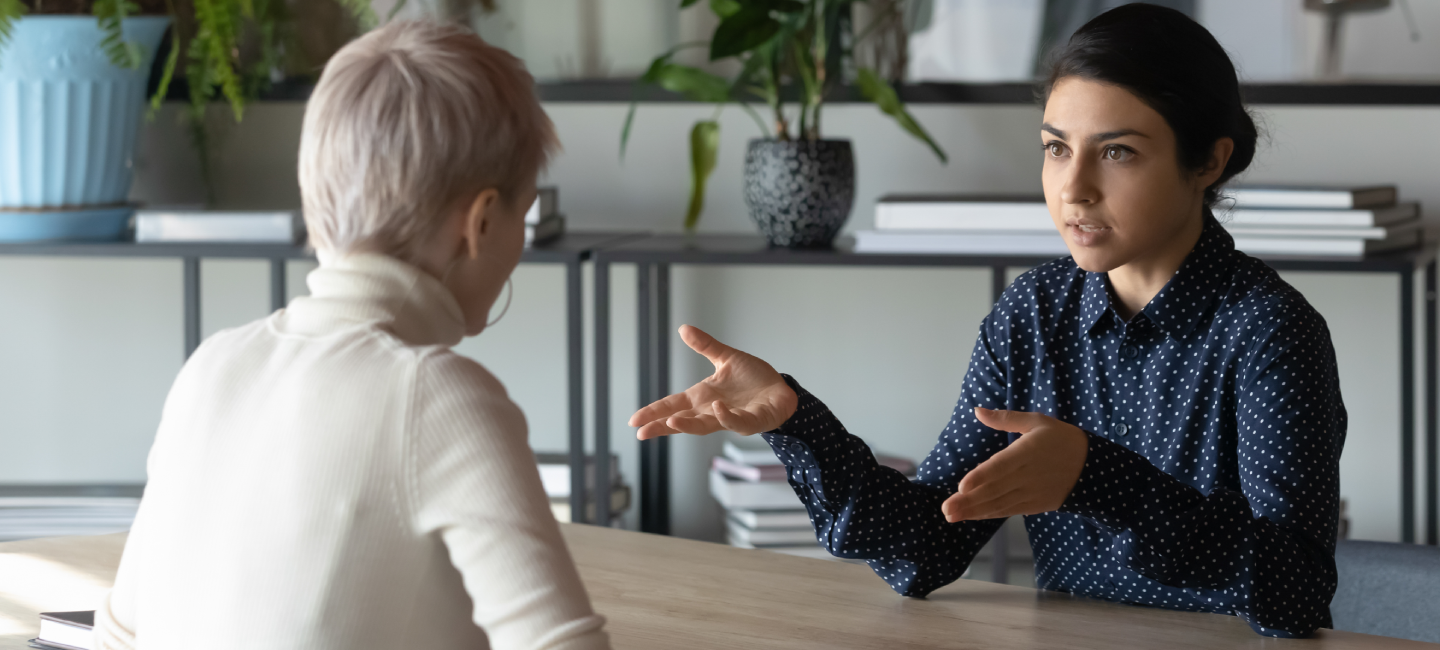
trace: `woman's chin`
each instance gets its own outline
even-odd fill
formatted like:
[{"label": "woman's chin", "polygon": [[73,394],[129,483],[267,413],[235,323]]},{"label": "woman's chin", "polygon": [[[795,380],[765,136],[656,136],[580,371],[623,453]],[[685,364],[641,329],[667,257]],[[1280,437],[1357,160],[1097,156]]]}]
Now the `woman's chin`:
[{"label": "woman's chin", "polygon": [[1123,261],[1107,251],[1089,247],[1083,247],[1067,242],[1072,257],[1078,267],[1087,272],[1100,273],[1106,273],[1123,265]]}]

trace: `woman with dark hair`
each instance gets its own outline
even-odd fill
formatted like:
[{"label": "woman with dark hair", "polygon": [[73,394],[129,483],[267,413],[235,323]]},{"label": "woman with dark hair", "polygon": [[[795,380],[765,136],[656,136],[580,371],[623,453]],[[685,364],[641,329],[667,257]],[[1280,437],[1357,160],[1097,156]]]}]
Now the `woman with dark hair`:
[{"label": "woman with dark hair", "polygon": [[981,325],[958,406],[914,482],[874,461],[871,451],[794,379],[688,325],[680,331],[686,343],[715,363],[714,375],[631,416],[641,440],[675,433],[764,432],[810,514],[820,542],[836,556],[863,559],[900,594],[920,597],[958,578],[1007,516],[1023,515],[1034,552],[1038,586],[1097,598],[1173,609],[1236,614],[1265,636],[1303,636],[1330,624],[1328,605],[1337,583],[1333,555],[1338,513],[1338,465],[1347,425],[1328,328],[1314,309],[1267,265],[1240,252],[1210,211],[1221,186],[1251,162],[1257,131],[1241,100],[1234,66],[1207,30],[1176,10],[1132,3],[1087,22],[1054,56],[1040,92],[1044,190],[1049,210],[1072,255],[1026,272],[1009,287]]}]

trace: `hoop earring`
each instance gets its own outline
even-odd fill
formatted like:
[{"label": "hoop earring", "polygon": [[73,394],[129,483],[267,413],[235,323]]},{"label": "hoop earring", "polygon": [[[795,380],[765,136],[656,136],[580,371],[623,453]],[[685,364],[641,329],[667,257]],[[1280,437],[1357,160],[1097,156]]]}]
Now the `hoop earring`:
[{"label": "hoop earring", "polygon": [[489,328],[498,323],[507,313],[513,299],[513,279],[507,277],[507,298],[504,306],[499,316],[486,323],[485,327]]}]

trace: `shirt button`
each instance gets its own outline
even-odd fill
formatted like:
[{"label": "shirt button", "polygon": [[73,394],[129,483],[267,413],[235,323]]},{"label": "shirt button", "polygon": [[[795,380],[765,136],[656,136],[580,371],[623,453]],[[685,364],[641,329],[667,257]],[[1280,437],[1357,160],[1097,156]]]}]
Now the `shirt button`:
[{"label": "shirt button", "polygon": [[1129,430],[1128,426],[1124,423],[1117,423],[1112,427],[1112,431],[1114,435],[1120,436],[1124,436],[1128,434]]},{"label": "shirt button", "polygon": [[1132,345],[1127,345],[1122,348],[1121,352],[1123,357],[1129,359],[1134,359],[1139,355],[1139,351],[1137,347]]}]

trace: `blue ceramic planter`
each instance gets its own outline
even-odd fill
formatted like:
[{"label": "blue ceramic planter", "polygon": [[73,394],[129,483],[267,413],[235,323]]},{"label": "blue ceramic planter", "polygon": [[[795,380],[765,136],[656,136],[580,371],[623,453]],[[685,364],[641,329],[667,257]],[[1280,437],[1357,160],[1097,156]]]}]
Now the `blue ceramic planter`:
[{"label": "blue ceramic planter", "polygon": [[[46,238],[70,238],[61,224],[18,225],[21,218],[46,219],[72,207],[88,215],[87,227],[75,232],[76,238],[96,238],[97,232],[116,232],[115,228],[93,222],[104,212],[123,227],[130,211],[112,209],[124,205],[132,182],[132,158],[144,108],[146,83],[155,52],[170,21],[169,17],[135,17],[124,21],[125,38],[140,43],[144,55],[141,67],[132,71],[112,65],[100,46],[102,35],[93,16],[46,16],[25,16],[15,23],[11,41],[0,50],[0,213],[6,213],[8,227],[0,228],[0,237],[14,241],[19,232],[49,233]],[[101,206],[112,208],[108,212],[95,209]]]}]

